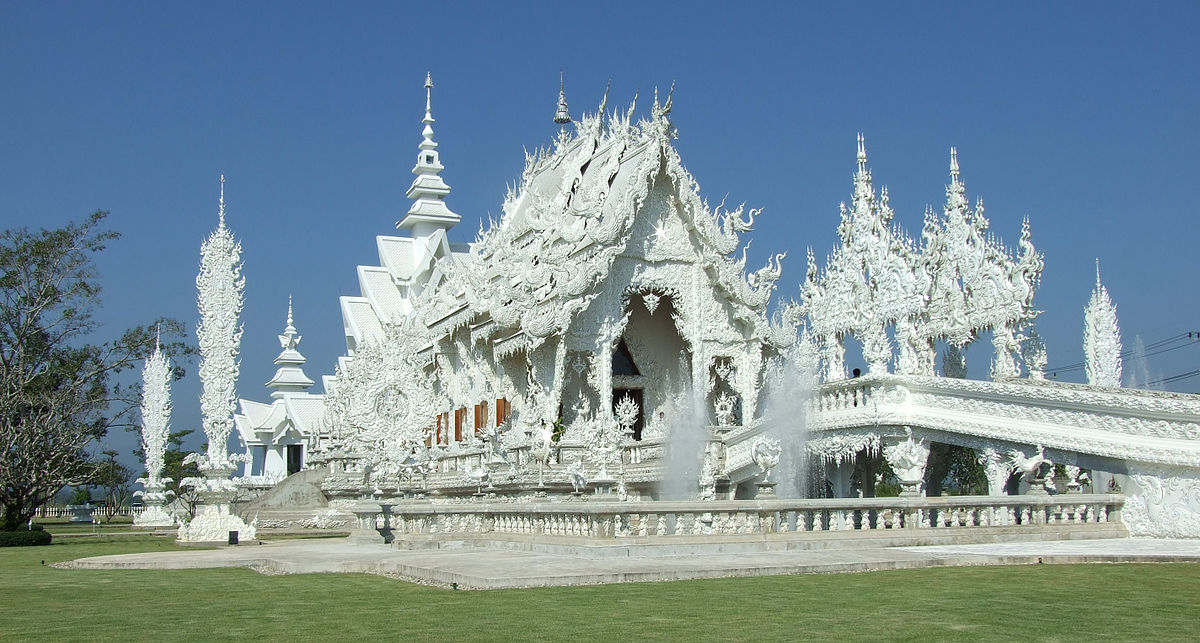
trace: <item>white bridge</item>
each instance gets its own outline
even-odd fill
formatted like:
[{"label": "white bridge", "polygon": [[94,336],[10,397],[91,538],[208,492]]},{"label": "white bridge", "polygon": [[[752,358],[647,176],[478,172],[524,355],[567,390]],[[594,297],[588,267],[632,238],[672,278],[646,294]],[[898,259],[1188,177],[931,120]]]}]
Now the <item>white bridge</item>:
[{"label": "white bridge", "polygon": [[[1133,534],[1200,537],[1200,396],[1145,390],[1112,388],[1017,378],[995,381],[889,375],[870,375],[821,385],[806,404],[807,450],[844,469],[863,448],[877,451],[908,440],[906,429],[911,431],[915,443],[927,451],[929,442],[937,442],[974,448],[988,471],[990,494],[1002,494],[1012,467],[1012,453],[1032,457],[1041,446],[1048,460],[1088,471],[1098,492],[1118,489],[1128,497],[1123,518]],[[784,435],[802,429],[796,417],[797,426],[774,429],[768,425],[735,429],[726,435],[726,472],[733,481],[747,480],[757,472],[750,451],[759,434]]]}]

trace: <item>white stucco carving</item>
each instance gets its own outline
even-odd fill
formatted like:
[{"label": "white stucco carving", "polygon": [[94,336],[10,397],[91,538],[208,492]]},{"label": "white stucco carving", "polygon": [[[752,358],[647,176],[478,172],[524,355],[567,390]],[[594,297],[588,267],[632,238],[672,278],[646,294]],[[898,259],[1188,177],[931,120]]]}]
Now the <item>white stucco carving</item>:
[{"label": "white stucco carving", "polygon": [[187,479],[183,482],[197,489],[202,503],[196,516],[179,527],[179,540],[193,542],[224,541],[230,531],[238,531],[241,539],[250,540],[255,537],[255,526],[246,524],[230,510],[229,502],[236,488],[230,477],[238,463],[245,459],[241,454],[230,456],[228,449],[228,439],[233,426],[238,370],[238,356],[242,331],[239,318],[243,303],[244,278],[241,274],[241,247],[225,225],[224,180],[222,175],[218,227],[201,246],[201,268],[196,280],[200,318],[197,328],[197,338],[201,357],[199,371],[202,387],[201,399],[202,423],[208,442],[206,454],[190,454],[184,462],[196,462],[203,477]]},{"label": "white stucco carving", "polygon": [[[398,487],[420,468],[421,487],[443,495],[436,502],[467,503],[486,474],[504,502],[538,494],[559,499],[586,486],[585,471],[595,472],[601,491],[616,473],[621,498],[656,498],[669,476],[689,476],[680,487],[702,499],[728,499],[762,470],[754,467],[768,438],[833,465],[844,479],[858,454],[883,452],[910,493],[919,490],[931,441],[974,447],[987,472],[990,494],[1002,495],[1012,464],[1004,454],[1038,444],[1066,462],[1137,472],[1150,490],[1158,467],[1178,467],[1181,490],[1200,458],[1200,397],[1046,381],[1046,346],[1036,334],[1034,299],[1044,265],[1026,219],[1011,247],[992,235],[980,201],[971,206],[953,148],[944,207],[926,212],[916,240],[897,225],[886,189],[876,189],[860,135],[850,202],[839,209],[838,241],[821,266],[810,250],[799,303],[782,302],[773,318],[766,317],[785,262],[781,252],[757,269],[748,266],[744,236],[762,213],[755,208],[708,205],[673,145],[672,99],[653,100],[648,119],[635,119],[636,103],[620,113],[606,112],[607,93],[595,115],[570,115],[561,85],[552,144],[527,154],[523,172],[504,199],[500,218],[483,223],[471,244],[452,244],[447,232],[462,219],[447,205],[450,196],[433,131],[432,80],[427,78],[424,116],[408,211],[396,226],[408,236],[379,236],[379,265],[358,267],[359,295],[340,299],[348,347],[320,400],[320,413],[305,412],[286,392],[286,411],[319,461],[340,463],[321,488],[343,495]],[[1159,503],[1143,489],[1144,509],[1135,523],[1145,532],[1163,530],[1161,505],[1199,506],[1184,490]],[[991,334],[990,382],[966,379],[966,348],[983,333]],[[847,337],[862,345],[868,373],[848,379]],[[267,417],[267,411],[243,400],[243,415]],[[686,455],[675,473],[665,465],[671,452]],[[304,427],[305,414],[321,418]]]},{"label": "white stucco carving", "polygon": [[1111,300],[1107,291],[1100,281],[1099,263],[1097,260],[1096,285],[1085,311],[1084,341],[1085,367],[1088,383],[1095,386],[1110,387],[1119,387],[1121,383],[1122,361],[1121,355],[1122,347],[1115,306]]},{"label": "white stucco carving", "polygon": [[173,492],[163,490],[170,478],[161,478],[170,425],[171,406],[170,389],[171,369],[169,360],[161,350],[161,346],[156,338],[155,352],[145,361],[143,369],[143,382],[141,412],[142,428],[142,445],[145,456],[146,476],[137,480],[145,490],[134,493],[142,498],[146,509],[134,518],[135,525],[144,527],[173,526],[175,521],[164,508]]}]

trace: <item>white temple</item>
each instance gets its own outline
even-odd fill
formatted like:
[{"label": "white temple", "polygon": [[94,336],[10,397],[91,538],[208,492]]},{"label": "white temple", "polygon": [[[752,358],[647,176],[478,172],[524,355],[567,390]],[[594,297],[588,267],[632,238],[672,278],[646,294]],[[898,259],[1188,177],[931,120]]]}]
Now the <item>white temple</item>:
[{"label": "white temple", "polygon": [[[554,121],[561,128],[552,146],[528,155],[520,182],[505,196],[502,218],[481,226],[473,244],[451,244],[447,232],[462,219],[450,207],[433,128],[432,80],[427,77],[425,114],[407,212],[395,225],[403,234],[377,237],[379,265],[357,267],[360,294],[340,298],[347,348],[321,394],[312,393],[290,307],[268,404],[242,399],[234,422],[245,453],[243,485],[269,485],[299,471],[264,496],[256,511],[279,506],[283,488],[304,486],[332,513],[368,496],[448,506],[485,500],[569,502],[586,492],[616,501],[773,499],[774,481],[817,495],[851,496],[854,467],[872,472],[885,461],[908,497],[924,497],[933,443],[971,448],[987,471],[989,495],[1079,493],[1090,474],[1091,492],[1120,491],[1128,498],[1122,518],[1132,533],[1200,536],[1200,397],[1120,388],[1107,379],[1080,385],[1045,380],[1046,350],[1035,330],[1034,296],[1044,267],[1026,219],[1014,251],[990,233],[981,202],[971,208],[954,149],[943,212],[928,212],[918,241],[895,225],[886,190],[876,192],[860,134],[851,203],[842,206],[836,246],[821,268],[810,250],[800,303],[771,304],[785,256],[748,270],[743,242],[759,211],[708,205],[673,145],[672,98],[653,99],[648,120],[636,120],[637,98],[623,113],[607,111],[607,91],[595,114],[572,119],[561,89]],[[964,349],[981,336],[992,341],[991,381],[965,380]],[[846,373],[846,338],[860,341],[869,372],[857,378]],[[1089,311],[1088,333],[1113,338],[1117,319]],[[748,528],[719,521],[702,526],[705,533]],[[1055,487],[1053,461],[1066,465],[1069,479]],[[832,526],[792,514],[784,523]],[[606,523],[610,535],[629,527],[624,519]],[[458,518],[439,524],[442,531],[469,524]]]}]

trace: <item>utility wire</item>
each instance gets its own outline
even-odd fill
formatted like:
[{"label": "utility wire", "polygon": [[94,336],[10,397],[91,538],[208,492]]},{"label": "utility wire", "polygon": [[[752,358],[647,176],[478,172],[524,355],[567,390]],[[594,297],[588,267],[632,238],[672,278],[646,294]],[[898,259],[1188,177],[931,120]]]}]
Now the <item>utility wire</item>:
[{"label": "utility wire", "polygon": [[1147,386],[1151,386],[1172,383],[1182,381],[1200,375],[1200,368],[1189,372],[1175,375],[1153,381],[1147,383]]},{"label": "utility wire", "polygon": [[[1143,346],[1138,358],[1148,357],[1183,348],[1200,342],[1200,332],[1193,331],[1178,334]],[[1054,368],[1047,368],[1045,372],[1058,373],[1067,373],[1084,369],[1085,362],[1078,362]],[[1135,356],[1135,348],[1127,348],[1120,353],[1123,360]]]}]

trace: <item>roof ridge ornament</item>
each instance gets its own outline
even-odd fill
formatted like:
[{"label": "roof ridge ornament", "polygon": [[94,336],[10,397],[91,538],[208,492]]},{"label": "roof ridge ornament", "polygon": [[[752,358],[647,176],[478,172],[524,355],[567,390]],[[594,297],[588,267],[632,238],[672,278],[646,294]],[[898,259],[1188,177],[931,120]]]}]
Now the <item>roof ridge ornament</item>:
[{"label": "roof ridge ornament", "polygon": [[553,121],[563,128],[572,121],[565,97],[563,72],[560,69],[560,88],[556,112]]},{"label": "roof ridge ornament", "polygon": [[422,133],[423,138],[419,146],[417,161],[412,170],[415,177],[405,196],[413,201],[408,211],[397,224],[397,228],[404,229],[420,226],[424,234],[431,234],[433,229],[419,224],[430,224],[436,228],[448,229],[460,221],[461,217],[446,206],[443,199],[452,191],[440,175],[444,167],[440,162],[438,144],[434,139],[433,123],[436,121],[432,115],[431,100],[431,91],[434,86],[431,72],[427,72],[424,87],[426,91],[426,102]]},{"label": "roof ridge ornament", "polygon": [[598,115],[600,119],[604,119],[609,94],[611,87],[612,77],[610,76],[607,83],[602,99],[598,107]]},{"label": "roof ridge ornament", "polygon": [[225,214],[224,191],[225,176],[224,178],[223,172],[220,176],[219,209],[219,228],[225,228]]}]

